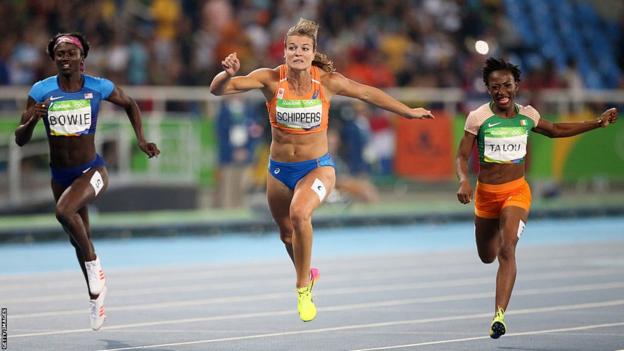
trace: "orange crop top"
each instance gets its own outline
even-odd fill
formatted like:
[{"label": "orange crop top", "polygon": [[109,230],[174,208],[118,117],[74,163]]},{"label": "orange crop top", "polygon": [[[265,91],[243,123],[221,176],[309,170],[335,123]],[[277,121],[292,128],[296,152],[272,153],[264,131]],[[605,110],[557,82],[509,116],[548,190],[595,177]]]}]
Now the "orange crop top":
[{"label": "orange crop top", "polygon": [[289,89],[287,78],[288,67],[285,65],[280,65],[280,79],[274,96],[272,100],[266,103],[269,114],[271,126],[292,134],[308,134],[326,131],[328,127],[329,111],[330,102],[326,98],[320,82],[320,68],[313,66],[311,68],[312,82],[312,90],[304,96],[300,96]]}]

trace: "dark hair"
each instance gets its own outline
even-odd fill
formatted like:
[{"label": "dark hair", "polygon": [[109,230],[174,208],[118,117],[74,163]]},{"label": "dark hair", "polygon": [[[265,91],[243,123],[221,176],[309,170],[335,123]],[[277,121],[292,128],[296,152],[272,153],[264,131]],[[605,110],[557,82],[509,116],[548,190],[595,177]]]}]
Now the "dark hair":
[{"label": "dark hair", "polygon": [[513,76],[516,83],[520,81],[520,76],[521,72],[518,66],[511,63],[502,58],[497,59],[492,57],[487,59],[485,64],[483,68],[483,80],[486,86],[488,85],[488,78],[491,73],[495,71],[502,70],[506,70],[512,73]]},{"label": "dark hair", "polygon": [[88,54],[90,46],[88,42],[82,33],[78,32],[72,32],[70,33],[57,33],[54,37],[49,40],[47,47],[47,53],[51,59],[54,59],[54,47],[58,39],[63,36],[71,36],[77,38],[81,43],[83,48],[82,53],[83,58],[86,58]]}]

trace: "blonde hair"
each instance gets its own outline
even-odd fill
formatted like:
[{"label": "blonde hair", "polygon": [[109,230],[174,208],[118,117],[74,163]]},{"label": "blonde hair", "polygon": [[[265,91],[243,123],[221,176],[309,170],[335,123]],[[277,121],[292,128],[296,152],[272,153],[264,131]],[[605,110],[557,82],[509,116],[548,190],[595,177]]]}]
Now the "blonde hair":
[{"label": "blonde hair", "polygon": [[[300,18],[298,22],[294,26],[289,28],[287,32],[286,37],[291,36],[303,36],[311,38],[313,41],[314,49],[316,50],[317,44],[317,37],[319,26],[316,22],[306,19]],[[313,65],[318,67],[327,72],[335,72],[334,62],[325,54],[316,51],[312,64]]]}]

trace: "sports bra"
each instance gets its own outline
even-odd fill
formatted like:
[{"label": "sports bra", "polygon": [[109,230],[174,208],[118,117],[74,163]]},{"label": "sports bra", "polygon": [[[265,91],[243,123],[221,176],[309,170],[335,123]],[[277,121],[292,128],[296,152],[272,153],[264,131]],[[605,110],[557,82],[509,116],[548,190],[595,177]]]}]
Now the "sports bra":
[{"label": "sports bra", "polygon": [[279,66],[280,74],[280,79],[274,96],[272,100],[266,103],[269,115],[271,126],[292,134],[308,134],[326,131],[328,127],[330,101],[326,99],[323,88],[320,82],[320,68],[313,66],[311,68],[312,82],[312,89],[302,97],[298,95],[290,89],[287,80],[288,67],[284,64]]},{"label": "sports bra", "polygon": [[70,137],[91,134],[95,134],[100,102],[109,97],[114,89],[114,84],[109,80],[102,78],[87,75],[83,75],[84,81],[83,87],[78,92],[66,92],[61,89],[58,83],[58,76],[52,76],[35,83],[29,92],[29,96],[38,103],[49,100],[48,113],[43,120],[48,135]]}]

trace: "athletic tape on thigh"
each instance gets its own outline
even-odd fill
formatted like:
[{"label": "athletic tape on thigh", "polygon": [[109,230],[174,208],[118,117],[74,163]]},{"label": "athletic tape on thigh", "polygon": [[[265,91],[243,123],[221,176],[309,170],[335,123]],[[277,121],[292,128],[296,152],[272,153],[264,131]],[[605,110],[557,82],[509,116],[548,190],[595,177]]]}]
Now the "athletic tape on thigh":
[{"label": "athletic tape on thigh", "polygon": [[517,234],[519,240],[524,230],[526,225],[524,221],[520,220],[519,221],[519,222]]},{"label": "athletic tape on thigh", "polygon": [[325,186],[323,182],[317,178],[316,178],[313,183],[311,187],[312,190],[318,195],[321,202],[323,201],[326,195],[327,191]]},{"label": "athletic tape on thigh", "polygon": [[101,175],[99,171],[96,170],[94,174],[92,176],[90,180],[91,185],[95,191],[95,195],[97,196],[104,186],[104,182]]}]

